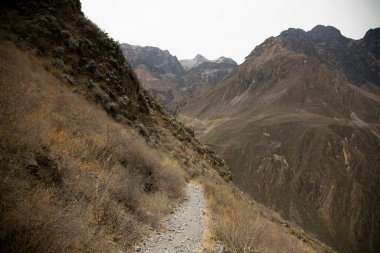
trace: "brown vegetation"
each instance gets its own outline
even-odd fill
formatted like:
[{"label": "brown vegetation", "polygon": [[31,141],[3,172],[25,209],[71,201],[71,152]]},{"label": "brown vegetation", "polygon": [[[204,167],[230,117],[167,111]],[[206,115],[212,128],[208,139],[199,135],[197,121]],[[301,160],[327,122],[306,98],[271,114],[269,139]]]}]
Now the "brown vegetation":
[{"label": "brown vegetation", "polygon": [[249,197],[231,185],[227,185],[223,182],[211,181],[205,178],[201,178],[201,181],[204,186],[210,214],[210,232],[213,240],[220,241],[231,253],[278,252],[334,252],[329,248],[307,235],[301,230],[283,220],[281,216],[255,202]]},{"label": "brown vegetation", "polygon": [[0,236],[1,244],[6,252],[85,252],[106,252],[121,246],[127,247],[133,244],[144,232],[148,227],[158,228],[161,220],[183,196],[184,174],[177,163],[168,156],[150,148],[144,140],[132,131],[117,123],[102,110],[66,88],[61,81],[45,70],[41,61],[9,44],[2,44],[0,53],[1,57],[1,92],[0,96],[1,112],[1,157],[1,222]]}]

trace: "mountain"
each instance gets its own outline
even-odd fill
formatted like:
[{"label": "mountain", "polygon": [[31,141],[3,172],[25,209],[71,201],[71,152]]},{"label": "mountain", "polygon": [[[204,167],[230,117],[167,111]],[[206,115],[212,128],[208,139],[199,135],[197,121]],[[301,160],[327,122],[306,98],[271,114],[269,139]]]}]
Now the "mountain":
[{"label": "mountain", "polygon": [[181,65],[182,65],[185,70],[188,70],[201,64],[205,62],[208,62],[209,60],[205,58],[205,57],[200,54],[198,54],[192,59],[186,59],[180,60]]},{"label": "mountain", "polygon": [[213,61],[207,59],[201,55],[197,55],[194,59],[188,60],[181,60],[179,61],[166,50],[165,51],[155,47],[147,47],[135,46],[124,43],[121,47],[126,59],[131,62],[132,67],[141,81],[143,86],[170,112],[177,114],[182,106],[193,98],[197,96],[210,86],[220,80],[233,69],[237,66],[236,62],[229,58],[221,57]]},{"label": "mountain", "polygon": [[243,63],[209,90],[183,108],[181,119],[194,126],[197,134],[203,141],[213,146],[224,158],[234,174],[234,182],[255,199],[276,210],[340,252],[377,252],[380,247],[380,149],[380,63],[379,52],[380,28],[369,30],[361,40],[353,40],[342,36],[338,30],[332,27],[318,26],[308,32],[298,29],[288,29],[278,36],[269,38],[250,53]]},{"label": "mountain", "polygon": [[164,106],[170,111],[175,110],[178,106],[182,104],[185,98],[180,91],[180,87],[184,80],[185,71],[175,56],[173,56],[166,50],[164,51],[155,47],[145,47],[135,46],[124,43],[121,46],[122,51],[127,60],[131,63],[132,67],[141,81],[143,86]]},{"label": "mountain", "polygon": [[221,57],[215,60],[209,60],[204,57],[198,54],[194,59],[190,60],[180,60],[180,62],[186,71],[184,84],[182,85],[181,92],[190,100],[197,97],[210,87],[214,85],[230,72],[237,67],[237,63],[233,60],[231,58]]},{"label": "mountain", "polygon": [[[129,62],[125,60],[120,45],[84,16],[81,10],[81,3],[77,0],[5,0],[0,5],[0,138],[0,252],[130,252],[143,250],[136,245],[144,243],[153,234],[161,233],[164,228],[163,221],[182,204],[186,202],[186,185],[190,181],[199,185],[208,207],[204,212],[199,210],[198,216],[204,216],[205,223],[203,227],[208,230],[203,243],[206,252],[211,252],[223,248],[231,252],[254,251],[267,252],[332,252],[332,250],[293,224],[289,223],[278,214],[255,202],[232,184],[230,170],[213,149],[196,139],[192,130],[168,115],[142,86]],[[184,225],[181,229],[187,230],[188,226]]]},{"label": "mountain", "polygon": [[234,65],[236,66],[237,64],[235,61],[230,58],[223,57],[223,56],[215,60],[209,60],[200,54],[198,54],[192,59],[186,59],[180,60],[181,65],[182,65],[185,70],[190,70],[190,69],[198,66],[204,63],[224,63]]}]

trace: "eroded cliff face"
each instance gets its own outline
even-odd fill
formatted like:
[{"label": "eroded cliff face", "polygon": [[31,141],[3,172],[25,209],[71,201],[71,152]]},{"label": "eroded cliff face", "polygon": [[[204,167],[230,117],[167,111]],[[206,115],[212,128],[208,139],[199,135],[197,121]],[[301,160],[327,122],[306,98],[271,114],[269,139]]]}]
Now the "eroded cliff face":
[{"label": "eroded cliff face", "polygon": [[[343,37],[337,30],[330,27],[317,27],[309,32],[291,29],[274,38],[270,38],[254,50],[239,67],[208,92],[184,108],[182,118],[196,127],[196,132],[205,142],[213,145],[223,156],[235,175],[234,181],[256,199],[277,210],[287,217],[342,252],[376,252],[379,247],[380,203],[379,193],[380,169],[378,165],[380,161],[380,102],[378,82],[378,60],[374,60],[376,44],[379,38],[375,36],[377,30],[369,31],[363,40],[354,41]],[[361,75],[353,74],[349,54],[357,61],[355,71]],[[357,48],[350,51],[350,47]]]}]

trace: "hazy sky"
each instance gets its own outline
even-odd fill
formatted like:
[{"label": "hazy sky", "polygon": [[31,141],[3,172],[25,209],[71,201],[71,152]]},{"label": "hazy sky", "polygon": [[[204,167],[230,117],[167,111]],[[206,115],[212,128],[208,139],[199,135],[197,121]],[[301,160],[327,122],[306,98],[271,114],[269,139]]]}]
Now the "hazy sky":
[{"label": "hazy sky", "polygon": [[301,28],[308,31],[318,24],[331,25],[339,29],[344,36],[356,39],[363,37],[366,31],[371,28],[380,27],[380,0],[248,0],[106,0],[81,0],[83,13],[116,40],[134,45],[153,46],[168,50],[180,59],[192,58],[199,53],[210,59],[215,59],[221,56],[231,57],[239,63],[259,44],[271,36],[276,36],[282,31],[290,27]]}]

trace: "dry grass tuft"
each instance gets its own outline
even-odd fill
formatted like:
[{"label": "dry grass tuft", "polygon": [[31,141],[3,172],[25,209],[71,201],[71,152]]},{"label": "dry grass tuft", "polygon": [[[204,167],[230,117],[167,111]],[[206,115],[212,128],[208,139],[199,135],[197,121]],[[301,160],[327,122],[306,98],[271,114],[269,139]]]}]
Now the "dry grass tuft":
[{"label": "dry grass tuft", "polygon": [[308,241],[301,236],[302,232],[292,232],[280,223],[281,218],[276,214],[253,202],[246,196],[238,190],[225,184],[212,182],[206,179],[202,179],[208,203],[208,208],[211,214],[211,233],[216,241],[221,241],[221,243],[227,247],[229,253],[251,253],[258,252],[263,253],[268,252],[324,252],[325,249],[321,246]]},{"label": "dry grass tuft", "polygon": [[172,210],[173,204],[168,195],[162,192],[158,192],[147,195],[144,195],[140,202],[140,211],[143,215],[142,218],[148,222],[153,228],[158,228],[160,224],[161,219],[166,215]]}]

